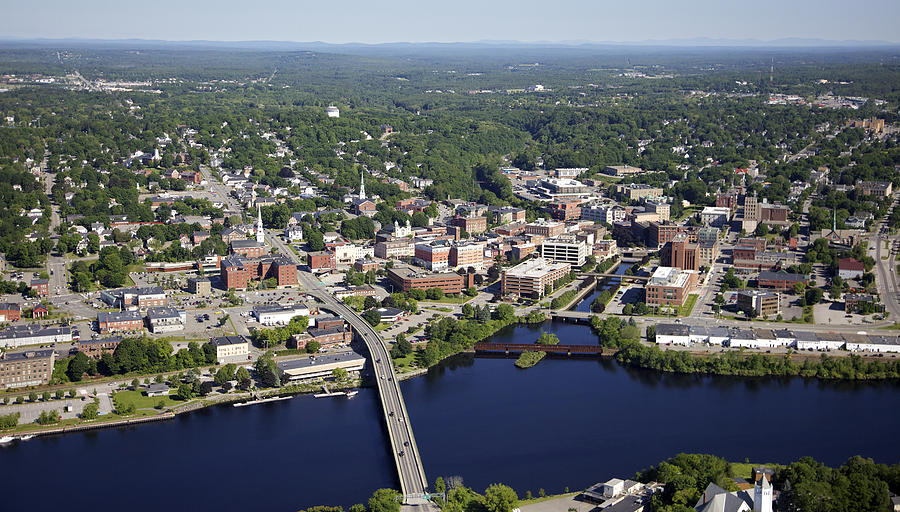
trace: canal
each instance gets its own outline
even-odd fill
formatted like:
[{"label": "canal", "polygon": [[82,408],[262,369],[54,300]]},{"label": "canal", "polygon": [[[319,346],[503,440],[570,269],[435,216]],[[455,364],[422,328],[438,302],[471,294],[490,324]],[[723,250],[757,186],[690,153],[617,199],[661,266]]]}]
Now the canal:
[{"label": "canal", "polygon": [[[596,287],[595,291],[588,295],[574,307],[574,311],[583,312],[591,312],[590,307],[595,298],[599,296],[603,291],[621,283],[621,279],[617,278],[610,278],[606,279],[600,279]],[[627,269],[631,267],[634,263],[620,263],[612,273],[619,275],[624,275]]]},{"label": "canal", "polygon": [[[527,371],[514,368],[513,359],[479,358],[467,353],[443,362],[424,376],[402,382],[402,388],[428,477],[457,475],[480,492],[492,482],[506,482],[520,491],[578,489],[612,477],[632,477],[634,472],[680,452],[707,452],[737,461],[788,462],[807,455],[836,466],[856,453],[888,464],[900,461],[900,446],[894,439],[900,420],[894,409],[900,394],[899,383],[835,383],[816,380],[687,376],[626,369],[607,359],[546,359]],[[365,501],[375,488],[398,486],[383,427],[376,391],[365,388],[354,399],[316,399],[306,396],[286,401],[241,408],[215,407],[151,425],[37,439],[0,448],[0,480],[4,485],[3,510],[91,510],[97,508],[226,510],[257,509],[290,511],[322,504],[348,505]],[[497,334],[521,342],[535,340],[542,329],[557,334],[564,343],[595,343],[595,337],[587,327],[548,322],[541,326],[518,326]]]}]

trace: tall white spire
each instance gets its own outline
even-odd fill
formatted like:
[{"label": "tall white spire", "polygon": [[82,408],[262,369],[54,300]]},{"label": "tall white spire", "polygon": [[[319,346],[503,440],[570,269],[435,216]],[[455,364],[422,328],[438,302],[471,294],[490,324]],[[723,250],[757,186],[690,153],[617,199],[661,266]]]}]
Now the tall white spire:
[{"label": "tall white spire", "polygon": [[364,171],[361,170],[360,188],[359,197],[361,200],[366,198],[364,184]]},{"label": "tall white spire", "polygon": [[261,205],[257,204],[258,208],[258,218],[256,232],[256,241],[260,244],[265,244],[265,238],[263,224],[261,214]]}]

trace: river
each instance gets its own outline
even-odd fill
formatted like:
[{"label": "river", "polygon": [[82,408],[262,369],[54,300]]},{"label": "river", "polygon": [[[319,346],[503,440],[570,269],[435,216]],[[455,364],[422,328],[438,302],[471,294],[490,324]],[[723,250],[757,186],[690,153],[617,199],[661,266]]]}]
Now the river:
[{"label": "river", "polygon": [[[492,482],[506,482],[520,491],[560,492],[567,486],[574,490],[614,477],[632,477],[634,472],[680,452],[707,452],[737,461],[789,462],[807,454],[833,466],[858,453],[884,463],[900,462],[900,444],[893,439],[900,428],[900,417],[895,410],[900,391],[899,383],[825,382],[799,379],[680,376],[624,368],[609,359],[546,359],[527,371],[514,368],[513,359],[477,357],[465,353],[443,362],[424,376],[402,382],[402,388],[428,477],[461,475],[465,483],[481,491]],[[0,480],[4,485],[3,510],[85,510],[114,506],[131,510],[185,509],[200,510],[295,510],[314,505],[363,503],[375,488],[398,485],[382,424],[376,391],[364,388],[355,398],[317,399],[305,396],[286,401],[241,408],[215,407],[150,425],[36,439],[0,448]],[[543,329],[557,334],[564,343],[596,343],[588,327],[548,322],[541,326],[519,326],[506,329],[496,337],[531,342]]]}]

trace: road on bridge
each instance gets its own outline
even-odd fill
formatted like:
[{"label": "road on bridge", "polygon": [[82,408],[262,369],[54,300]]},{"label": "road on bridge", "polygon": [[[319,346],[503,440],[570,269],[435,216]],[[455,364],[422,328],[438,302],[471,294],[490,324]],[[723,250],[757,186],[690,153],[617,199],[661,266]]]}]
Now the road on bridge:
[{"label": "road on bridge", "polygon": [[[427,488],[427,481],[407,411],[402,396],[390,356],[379,334],[363,319],[356,313],[321,287],[322,283],[312,273],[298,269],[298,282],[313,296],[350,323],[353,329],[365,343],[370,353],[378,390],[401,486],[402,493],[406,496],[423,494]],[[299,256],[276,235],[266,232],[266,238],[270,245],[299,265]],[[409,503],[418,503],[428,507],[422,500],[405,500]]]}]

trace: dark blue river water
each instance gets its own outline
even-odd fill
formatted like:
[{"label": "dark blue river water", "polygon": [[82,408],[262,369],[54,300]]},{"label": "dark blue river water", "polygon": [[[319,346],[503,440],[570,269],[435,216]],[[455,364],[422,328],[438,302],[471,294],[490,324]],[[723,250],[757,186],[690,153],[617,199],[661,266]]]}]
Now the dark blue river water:
[{"label": "dark blue river water", "polygon": [[[481,491],[492,482],[505,482],[519,490],[560,492],[567,486],[574,490],[614,477],[632,477],[634,472],[680,452],[706,452],[739,461],[789,462],[807,454],[835,466],[856,453],[886,463],[900,462],[900,414],[895,413],[900,393],[899,383],[826,383],[796,379],[749,379],[671,375],[623,369],[613,361],[546,359],[527,371],[514,368],[513,360],[458,355],[435,368],[427,375],[402,382],[402,388],[428,477],[460,475],[465,483]],[[37,439],[0,448],[0,478],[4,491],[0,510],[89,510],[98,506],[135,510],[294,510],[320,504],[348,505],[365,501],[375,488],[397,486],[375,390],[364,389],[353,400],[301,398],[244,408],[218,407],[143,426]],[[547,323],[542,328],[557,334],[564,343],[596,343],[587,327]],[[497,335],[522,341],[536,339],[541,328],[519,327]]]}]

